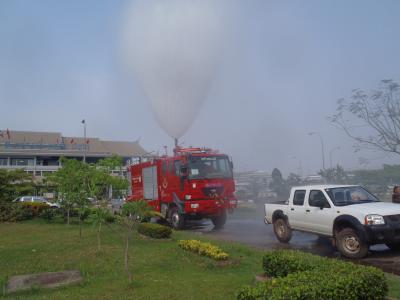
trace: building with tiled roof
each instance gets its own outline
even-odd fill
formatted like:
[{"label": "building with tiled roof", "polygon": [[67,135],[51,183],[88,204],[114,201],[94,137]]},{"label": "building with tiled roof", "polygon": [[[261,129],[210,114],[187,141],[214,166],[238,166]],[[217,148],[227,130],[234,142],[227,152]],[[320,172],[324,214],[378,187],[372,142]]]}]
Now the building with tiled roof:
[{"label": "building with tiled roof", "polygon": [[107,141],[96,138],[89,137],[85,139],[82,137],[64,137],[61,133],[53,132],[42,132],[16,131],[8,130],[0,130],[0,168],[13,169],[21,168],[36,177],[40,177],[44,176],[50,172],[54,172],[61,166],[60,157],[74,158],[80,160],[85,157],[86,162],[90,163],[94,163],[103,158],[109,157],[113,155],[118,155],[122,157],[126,166],[131,161],[140,157],[146,156],[147,152],[142,147],[138,141],[133,142]]}]

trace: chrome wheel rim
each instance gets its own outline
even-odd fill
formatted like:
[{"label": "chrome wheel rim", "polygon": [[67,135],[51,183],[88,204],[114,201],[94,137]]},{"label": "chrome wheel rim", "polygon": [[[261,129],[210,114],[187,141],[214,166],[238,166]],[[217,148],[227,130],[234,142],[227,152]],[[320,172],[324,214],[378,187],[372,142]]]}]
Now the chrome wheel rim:
[{"label": "chrome wheel rim", "polygon": [[175,227],[179,222],[179,217],[178,213],[174,213],[172,216],[172,222]]},{"label": "chrome wheel rim", "polygon": [[343,244],[346,251],[353,253],[359,252],[360,248],[360,244],[358,238],[353,235],[348,235],[344,237],[344,242]]},{"label": "chrome wheel rim", "polygon": [[280,237],[284,236],[286,230],[285,229],[284,223],[282,221],[278,221],[276,225],[276,231],[279,237],[280,235]]}]

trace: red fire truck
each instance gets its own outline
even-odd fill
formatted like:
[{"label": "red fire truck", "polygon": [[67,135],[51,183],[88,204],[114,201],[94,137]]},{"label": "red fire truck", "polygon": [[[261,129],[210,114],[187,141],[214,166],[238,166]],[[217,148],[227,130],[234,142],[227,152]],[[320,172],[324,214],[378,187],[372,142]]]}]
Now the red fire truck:
[{"label": "red fire truck", "polygon": [[221,227],[226,223],[227,212],[232,212],[237,205],[237,201],[234,195],[235,187],[233,177],[233,164],[230,158],[226,155],[210,149],[200,148],[181,148],[177,147],[174,151],[174,156],[165,156],[152,158],[145,162],[141,161],[129,167],[132,194],[127,201],[136,201],[144,199],[176,229],[183,229],[186,220],[210,218],[217,229]]}]

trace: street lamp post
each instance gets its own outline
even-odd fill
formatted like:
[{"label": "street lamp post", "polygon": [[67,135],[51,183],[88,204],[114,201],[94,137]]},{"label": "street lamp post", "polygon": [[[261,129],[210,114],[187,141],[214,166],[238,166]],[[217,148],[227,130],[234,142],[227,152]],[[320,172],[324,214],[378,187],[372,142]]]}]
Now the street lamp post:
[{"label": "street lamp post", "polygon": [[333,166],[332,161],[332,154],[335,150],[339,150],[341,148],[338,146],[330,150],[329,154],[330,164],[330,168],[334,167]]},{"label": "street lamp post", "polygon": [[86,160],[86,144],[87,146],[86,139],[86,122],[84,118],[82,121],[82,122],[84,129],[84,146],[83,161],[85,164]]},{"label": "street lamp post", "polygon": [[322,158],[322,165],[324,171],[325,169],[325,158],[324,143],[323,139],[320,133],[318,132],[311,132],[309,133],[310,137],[312,135],[318,135],[320,139],[321,144]]}]

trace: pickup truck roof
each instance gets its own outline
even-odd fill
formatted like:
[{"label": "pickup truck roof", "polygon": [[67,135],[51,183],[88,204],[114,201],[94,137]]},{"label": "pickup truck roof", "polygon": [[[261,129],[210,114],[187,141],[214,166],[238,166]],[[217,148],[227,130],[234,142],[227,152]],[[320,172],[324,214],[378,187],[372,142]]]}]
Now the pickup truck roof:
[{"label": "pickup truck roof", "polygon": [[327,184],[323,185],[313,185],[299,186],[295,186],[291,188],[296,190],[303,189],[328,189],[333,188],[346,187],[359,186],[357,185],[346,185],[331,184]]}]

